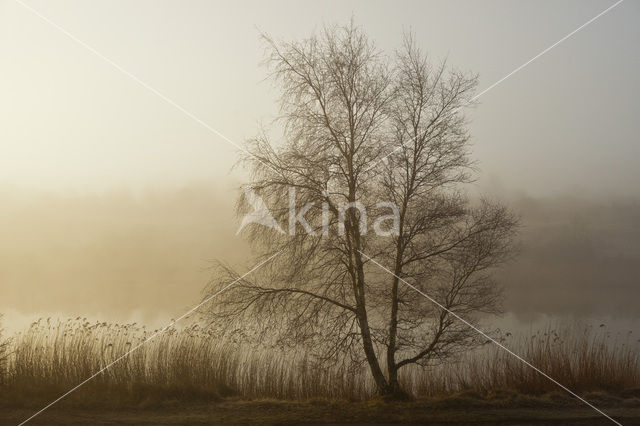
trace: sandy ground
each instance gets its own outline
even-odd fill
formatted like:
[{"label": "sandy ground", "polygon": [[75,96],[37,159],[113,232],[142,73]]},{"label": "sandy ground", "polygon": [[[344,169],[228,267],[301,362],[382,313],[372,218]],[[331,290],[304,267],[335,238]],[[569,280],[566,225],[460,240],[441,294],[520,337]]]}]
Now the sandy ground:
[{"label": "sandy ground", "polygon": [[[479,406],[462,402],[453,407],[436,407],[431,404],[417,401],[404,403],[387,403],[379,401],[354,403],[323,401],[301,402],[266,401],[225,401],[206,404],[187,405],[176,401],[152,406],[109,408],[90,408],[57,406],[49,409],[32,420],[29,424],[48,425],[110,425],[114,424],[137,425],[241,424],[382,424],[519,425],[608,425],[613,423],[587,406],[551,406],[547,405],[512,407]],[[640,406],[627,406],[608,407],[604,411],[624,425],[640,425]],[[38,408],[16,408],[2,407],[0,411],[0,424],[17,425],[36,412]]]}]

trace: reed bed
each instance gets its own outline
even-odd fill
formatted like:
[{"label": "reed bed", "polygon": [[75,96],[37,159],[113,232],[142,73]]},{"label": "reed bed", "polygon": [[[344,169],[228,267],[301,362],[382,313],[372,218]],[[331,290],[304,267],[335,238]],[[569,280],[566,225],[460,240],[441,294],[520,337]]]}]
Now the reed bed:
[{"label": "reed bed", "polygon": [[[626,335],[612,335],[603,328],[595,332],[591,327],[573,328],[548,329],[534,334],[528,337],[519,336],[507,345],[529,362],[568,388],[578,392],[602,391],[614,394],[626,389],[640,388],[640,346],[629,331]],[[525,394],[540,394],[558,389],[557,385],[507,352],[494,347],[487,357],[473,357],[469,359],[463,376],[459,380],[459,386],[471,388],[483,394],[496,389],[506,389]]]},{"label": "reed bed", "polygon": [[134,397],[148,393],[178,398],[214,398],[234,395],[249,398],[306,399],[316,397],[362,399],[373,392],[369,381],[349,372],[346,366],[335,366],[329,369],[314,368],[305,353],[279,350],[259,351],[229,339],[220,339],[196,325],[181,329],[170,329],[163,333],[133,324],[90,323],[79,318],[60,323],[44,320],[36,321],[26,332],[16,335],[10,345],[10,355],[3,373],[2,390],[15,394],[53,394],[66,391],[104,368],[108,367],[85,385],[88,392],[115,392],[120,395]]},{"label": "reed bed", "polygon": [[[85,385],[80,393],[86,398],[115,397],[128,400],[143,400],[150,397],[165,399],[209,400],[232,396],[249,399],[264,398],[297,400],[318,398],[360,400],[374,396],[375,388],[365,366],[355,371],[345,364],[324,368],[317,368],[304,351],[260,350],[229,338],[222,339],[195,324],[185,328],[169,330],[160,334],[134,324],[90,323],[80,317],[63,322],[40,320],[8,342],[5,363],[0,365],[0,394],[6,399],[56,397],[108,366]],[[640,356],[629,335],[624,339],[611,339],[606,332],[573,328],[560,331],[548,330],[529,337],[506,338],[505,345],[575,392],[605,391],[614,394],[629,389],[640,388]],[[404,369],[401,376],[406,390],[417,396],[440,396],[472,391],[484,396],[504,390],[532,395],[558,390],[557,386],[506,352],[491,344],[460,359],[428,368]]]}]

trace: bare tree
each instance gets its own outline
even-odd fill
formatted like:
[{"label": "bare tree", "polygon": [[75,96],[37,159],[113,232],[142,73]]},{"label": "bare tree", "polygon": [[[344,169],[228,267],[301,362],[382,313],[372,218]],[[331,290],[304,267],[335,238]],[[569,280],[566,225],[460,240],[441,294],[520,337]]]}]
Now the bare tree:
[{"label": "bare tree", "polygon": [[[245,230],[259,257],[278,256],[255,275],[241,280],[206,312],[212,323],[235,329],[253,329],[252,338],[278,345],[305,346],[313,351],[319,361],[341,361],[368,366],[381,395],[403,395],[397,372],[409,364],[425,365],[447,359],[454,353],[480,343],[472,331],[452,319],[449,309],[474,321],[479,313],[497,313],[501,290],[491,278],[492,269],[508,258],[516,220],[505,207],[484,200],[472,204],[462,191],[462,184],[471,181],[472,165],[468,157],[469,137],[461,108],[469,104],[477,79],[447,68],[445,62],[433,68],[408,35],[402,49],[391,59],[383,55],[358,27],[353,25],[325,28],[323,33],[300,42],[279,43],[265,36],[268,47],[267,63],[282,92],[281,113],[285,138],[276,148],[265,134],[249,142],[251,155],[244,159],[253,174],[247,187],[262,197],[276,220],[294,233],[282,233],[258,225]],[[209,294],[239,276],[232,268],[222,265],[215,281],[206,288]],[[446,309],[441,309],[400,282],[400,277],[440,302]],[[367,227],[367,215],[386,218],[375,223],[373,233]],[[369,261],[369,256],[386,265],[395,276],[388,274]],[[240,216],[250,209],[242,196],[237,209]],[[290,206],[307,206],[291,218]]]}]

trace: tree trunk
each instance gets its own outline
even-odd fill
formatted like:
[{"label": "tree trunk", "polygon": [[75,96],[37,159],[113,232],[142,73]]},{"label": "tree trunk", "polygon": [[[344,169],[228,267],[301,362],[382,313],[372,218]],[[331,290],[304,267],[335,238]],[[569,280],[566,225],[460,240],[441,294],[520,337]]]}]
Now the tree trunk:
[{"label": "tree trunk", "polygon": [[395,365],[388,369],[389,378],[388,382],[388,386],[382,394],[385,399],[389,400],[400,401],[404,401],[411,400],[412,396],[403,389],[398,380],[398,369]]},{"label": "tree trunk", "polygon": [[361,335],[363,343],[363,347],[369,367],[375,381],[378,392],[382,395],[387,395],[390,389],[389,384],[384,375],[378,361],[373,345],[366,315],[366,311],[358,314],[358,320],[361,332]]},{"label": "tree trunk", "polygon": [[397,347],[397,335],[398,321],[399,299],[398,289],[399,283],[399,277],[402,271],[403,242],[402,237],[404,229],[404,216],[406,209],[406,199],[400,216],[399,233],[396,248],[396,252],[394,270],[392,281],[391,298],[391,313],[389,325],[389,340],[387,350],[387,368],[389,380],[389,390],[392,395],[404,394],[398,382],[398,368],[396,364],[395,356]]},{"label": "tree trunk", "polygon": [[363,344],[363,348],[371,371],[377,386],[378,390],[381,394],[387,394],[389,385],[382,371],[374,348],[368,321],[368,317],[366,309],[366,302],[364,288],[364,271],[362,259],[359,249],[359,238],[355,238],[355,245],[354,256],[356,271],[356,296],[357,316]]}]

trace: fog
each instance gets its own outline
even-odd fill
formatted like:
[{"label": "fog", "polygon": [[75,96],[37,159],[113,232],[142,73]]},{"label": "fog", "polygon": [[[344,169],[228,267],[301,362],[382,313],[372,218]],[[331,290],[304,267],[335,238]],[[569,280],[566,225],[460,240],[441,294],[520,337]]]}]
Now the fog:
[{"label": "fog", "polygon": [[521,198],[513,202],[515,209],[521,213],[523,221],[520,237],[520,253],[517,259],[503,269],[502,279],[507,287],[506,309],[521,315],[536,313],[555,315],[572,315],[579,317],[604,315],[631,318],[640,317],[640,306],[637,302],[640,292],[640,281],[638,270],[640,259],[640,202],[636,200],[588,200],[568,196],[555,198]]},{"label": "fog", "polygon": [[[171,189],[150,189],[137,194],[123,189],[90,195],[3,191],[0,212],[3,227],[0,278],[0,312],[6,312],[6,327],[14,331],[38,316],[80,316],[102,320],[146,322],[152,324],[164,323],[199,302],[202,289],[212,274],[209,268],[215,260],[221,260],[245,269],[251,267],[247,262],[248,247],[235,233],[238,223],[232,212],[237,191],[233,185],[222,186],[215,182],[198,182]],[[599,200],[571,197],[532,198],[512,195],[505,200],[522,216],[518,257],[500,270],[500,281],[506,287],[504,307],[508,317],[525,324],[540,318],[570,317],[576,319],[607,317],[622,320],[640,317],[637,265],[640,261],[640,202],[629,200]]]},{"label": "fog", "polygon": [[150,190],[137,195],[125,190],[107,192],[100,195],[58,195],[20,192],[19,196],[7,191],[3,193],[0,212],[3,229],[0,257],[3,261],[0,273],[0,312],[6,312],[7,327],[16,328],[10,323],[45,315],[79,316],[120,321],[139,320],[148,322],[154,320],[167,321],[170,316],[186,310],[199,301],[199,292],[210,277],[209,267],[214,259],[220,259],[242,267],[246,249],[233,228],[233,202],[229,188],[209,186],[201,183],[170,190]]},{"label": "fog", "polygon": [[[352,16],[387,56],[400,46],[404,30],[413,30],[415,40],[435,64],[446,58],[450,67],[479,74],[479,91],[486,89],[608,7],[607,1],[517,2],[414,1],[399,7],[391,2],[350,1],[304,4],[290,1],[228,3],[161,1],[87,3],[73,0],[61,4],[33,0],[29,5],[58,25],[239,145],[258,133],[261,123],[268,127],[278,111],[277,94],[262,66],[265,45],[258,37],[263,30],[276,39],[293,40],[307,37],[326,23],[344,23]],[[174,185],[202,179],[226,179],[239,150],[83,46],[15,2],[1,2],[0,15],[0,181],[12,186],[90,191],[121,186],[137,189],[149,185]],[[640,73],[639,24],[640,3],[626,1],[480,97],[477,106],[469,112],[475,155],[486,177],[496,175],[508,189],[544,196],[570,193],[576,189],[590,194],[640,197],[638,185],[640,123],[636,118],[640,96],[637,77]]]},{"label": "fog", "polygon": [[[231,170],[239,150],[86,48],[15,2],[1,2],[0,13],[0,312],[5,312],[6,327],[14,329],[38,315],[86,316],[116,320],[164,321],[198,302],[212,261],[218,258],[245,268],[246,245],[236,237],[233,210],[236,186],[247,178],[241,169]],[[539,316],[638,317],[640,237],[640,122],[636,117],[640,100],[639,3],[625,2],[491,90],[468,112],[474,159],[478,159],[480,185],[486,193],[502,198],[523,216],[519,256],[499,273],[506,288],[505,310],[524,323]],[[535,2],[407,2],[404,8],[390,2],[254,3],[233,4],[158,2],[55,3],[34,1],[28,3],[77,38],[240,145],[277,114],[277,90],[265,79],[267,71],[259,65],[265,49],[258,36],[263,30],[277,39],[300,39],[327,23],[345,23],[352,15],[385,53],[392,55],[406,29],[436,63],[446,58],[450,66],[479,74],[480,90],[487,88],[609,6],[599,1]]]}]

